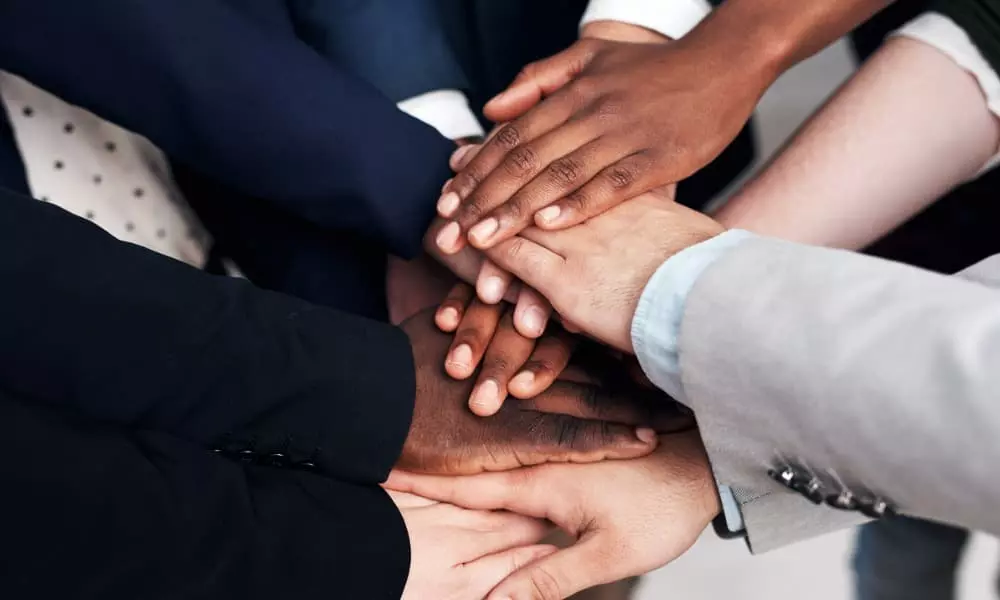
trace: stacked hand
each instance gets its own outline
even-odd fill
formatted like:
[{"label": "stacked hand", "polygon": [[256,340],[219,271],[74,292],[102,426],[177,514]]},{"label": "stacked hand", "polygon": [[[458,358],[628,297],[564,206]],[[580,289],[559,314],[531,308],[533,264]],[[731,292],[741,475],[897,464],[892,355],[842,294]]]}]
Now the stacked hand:
[{"label": "stacked hand", "polygon": [[629,392],[610,392],[600,386],[566,381],[555,381],[543,392],[531,399],[505,403],[489,419],[476,416],[467,407],[475,382],[457,380],[446,374],[444,366],[452,338],[436,329],[431,310],[422,312],[403,323],[402,328],[410,336],[416,368],[417,390],[412,425],[397,467],[411,471],[454,475],[505,470],[551,462],[593,462],[602,460],[635,458],[649,454],[657,446],[654,429],[636,425],[651,424],[661,431],[675,429],[671,424],[682,423],[688,419],[679,415],[666,419],[653,413],[647,397]]},{"label": "stacked hand", "polygon": [[665,564],[689,549],[720,509],[712,473],[696,431],[664,436],[657,451],[648,457],[631,461],[585,465],[547,465],[507,472],[464,477],[439,477],[396,472],[389,479],[387,487],[477,510],[507,510],[554,523],[577,538],[577,544],[558,552],[542,551],[535,562],[515,572],[487,595],[488,600],[560,600],[587,588],[647,572]]}]

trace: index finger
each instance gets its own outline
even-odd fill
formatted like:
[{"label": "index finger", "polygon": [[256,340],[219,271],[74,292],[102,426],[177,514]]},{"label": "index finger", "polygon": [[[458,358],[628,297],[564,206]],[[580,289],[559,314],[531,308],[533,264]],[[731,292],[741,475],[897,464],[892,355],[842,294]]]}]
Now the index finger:
[{"label": "index finger", "polygon": [[565,266],[565,258],[535,242],[523,237],[518,236],[503,242],[485,252],[486,256],[496,265],[515,276],[527,285],[540,293],[554,305],[552,294],[556,285],[566,285],[560,280]]},{"label": "index finger", "polygon": [[534,493],[536,468],[528,468],[515,472],[488,473],[468,476],[443,476],[425,475],[393,470],[384,486],[389,489],[474,510],[505,510],[537,518],[546,518],[547,511],[543,502],[538,501],[539,494]]}]

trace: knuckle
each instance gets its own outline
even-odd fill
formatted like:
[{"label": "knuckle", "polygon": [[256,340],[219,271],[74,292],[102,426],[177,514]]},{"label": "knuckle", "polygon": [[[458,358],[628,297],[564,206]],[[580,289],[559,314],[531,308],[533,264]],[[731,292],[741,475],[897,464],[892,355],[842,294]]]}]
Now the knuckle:
[{"label": "knuckle", "polygon": [[467,194],[480,185],[484,177],[477,167],[469,166],[453,179],[452,188],[455,192],[461,195]]},{"label": "knuckle", "polygon": [[520,144],[521,138],[521,133],[516,125],[510,124],[502,128],[496,135],[494,139],[499,146],[508,150],[516,147]]},{"label": "knuckle", "polygon": [[596,108],[595,112],[599,119],[605,121],[615,119],[623,113],[623,102],[617,98],[613,97],[606,97],[599,102]]},{"label": "knuckle", "polygon": [[560,600],[563,596],[560,584],[557,578],[547,569],[541,566],[533,570],[530,579],[533,600]]},{"label": "knuckle", "polygon": [[504,251],[505,257],[512,263],[517,263],[520,257],[524,254],[525,246],[525,241],[520,238],[514,238],[507,246]]},{"label": "knuckle", "polygon": [[632,185],[636,180],[638,176],[637,169],[629,165],[615,165],[608,170],[605,176],[612,188],[618,190],[625,189]]},{"label": "knuckle", "polygon": [[528,370],[537,375],[549,375],[553,376],[558,375],[556,363],[549,359],[531,359],[525,366],[525,370]]},{"label": "knuckle", "polygon": [[550,181],[558,187],[563,188],[573,185],[580,179],[584,171],[584,164],[578,159],[571,157],[564,157],[552,163],[548,168],[548,176]]},{"label": "knuckle", "polygon": [[513,361],[507,355],[494,355],[489,358],[483,370],[492,375],[502,374],[511,372],[515,365]]},{"label": "knuckle", "polygon": [[585,213],[590,205],[591,203],[588,195],[582,191],[577,191],[565,196],[564,203],[568,209],[581,213]]},{"label": "knuckle", "polygon": [[488,209],[479,198],[473,198],[461,209],[461,215],[458,220],[464,227],[480,221],[487,213]]},{"label": "knuckle", "polygon": [[573,94],[578,98],[584,100],[592,100],[599,92],[600,88],[600,84],[594,77],[585,75],[580,75],[573,83],[570,88]]},{"label": "knuckle", "polygon": [[512,199],[504,206],[503,211],[508,220],[516,222],[522,221],[527,213],[526,206],[527,201],[521,196],[517,196]]},{"label": "knuckle", "polygon": [[532,148],[525,146],[512,150],[505,158],[503,162],[503,167],[506,172],[515,177],[523,177],[535,171],[538,164],[538,155]]}]

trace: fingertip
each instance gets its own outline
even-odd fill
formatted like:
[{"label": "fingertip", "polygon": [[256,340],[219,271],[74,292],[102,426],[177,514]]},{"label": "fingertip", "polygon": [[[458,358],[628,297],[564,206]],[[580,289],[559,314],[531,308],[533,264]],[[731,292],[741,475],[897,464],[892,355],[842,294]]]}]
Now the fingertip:
[{"label": "fingertip", "polygon": [[656,445],[658,441],[658,435],[654,429],[647,427],[640,427],[636,429],[636,437],[642,442],[648,445]]},{"label": "fingertip", "polygon": [[444,332],[449,333],[454,332],[460,324],[460,314],[458,310],[451,306],[447,306],[439,309],[436,315],[435,321],[439,329]]},{"label": "fingertip", "polygon": [[474,145],[470,144],[459,147],[451,156],[449,160],[449,165],[453,171],[460,171],[465,166],[468,161],[470,153],[478,147]]},{"label": "fingertip", "polygon": [[520,399],[530,398],[535,390],[533,389],[536,381],[536,377],[534,373],[530,371],[523,371],[514,377],[508,385],[508,388],[511,393]]},{"label": "fingertip", "polygon": [[461,235],[461,228],[457,222],[452,221],[443,227],[435,238],[435,243],[441,251],[447,254],[454,254],[461,250],[464,245],[464,241]]},{"label": "fingertip", "polygon": [[481,282],[477,282],[477,294],[481,301],[487,304],[494,305],[500,303],[503,299],[506,292],[506,286],[503,279],[497,276],[490,276],[485,278]]},{"label": "fingertip", "polygon": [[540,210],[535,213],[534,220],[537,226],[544,229],[554,229],[563,225],[568,217],[563,208],[557,205],[551,205]]},{"label": "fingertip", "polygon": [[539,338],[544,332],[548,318],[547,312],[537,306],[533,306],[521,312],[515,320],[515,326],[519,333],[524,336],[533,339]]},{"label": "fingertip", "polygon": [[461,344],[451,351],[446,359],[445,368],[449,375],[457,379],[463,379],[469,376],[473,370],[472,363],[472,348],[467,344]]},{"label": "fingertip", "polygon": [[488,249],[493,238],[499,229],[499,222],[495,217],[490,217],[475,225],[469,232],[468,238],[472,245],[479,249]]},{"label": "fingertip", "polygon": [[460,204],[460,198],[456,192],[452,191],[443,192],[436,206],[438,214],[443,218],[451,218],[459,208]]},{"label": "fingertip", "polygon": [[487,379],[475,388],[469,402],[469,407],[472,412],[478,416],[483,417],[487,417],[495,415],[499,410],[502,404],[502,397],[498,383],[492,379]]}]

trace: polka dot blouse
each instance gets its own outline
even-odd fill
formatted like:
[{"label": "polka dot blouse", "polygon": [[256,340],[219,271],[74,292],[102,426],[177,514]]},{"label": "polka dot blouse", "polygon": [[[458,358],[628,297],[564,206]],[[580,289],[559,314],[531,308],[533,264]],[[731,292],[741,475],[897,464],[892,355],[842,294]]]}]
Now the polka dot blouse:
[{"label": "polka dot blouse", "polygon": [[27,173],[28,182],[33,196],[41,201],[50,202],[82,218],[90,220],[121,240],[141,245],[197,267],[204,266],[209,241],[202,227],[175,186],[165,156],[148,140],[101,119],[91,113],[67,103],[14,75],[0,71],[0,91]]}]

